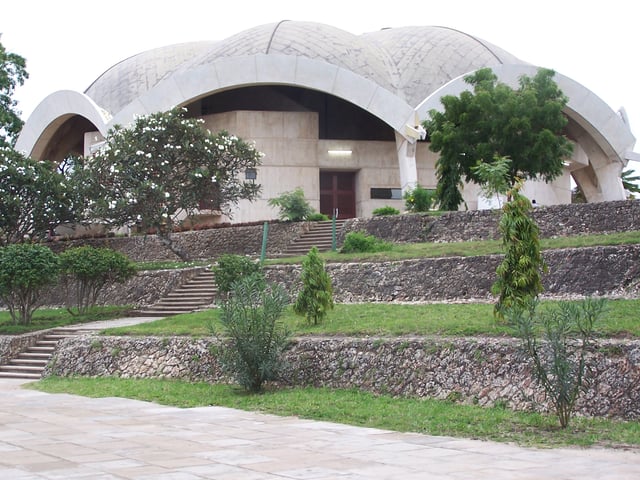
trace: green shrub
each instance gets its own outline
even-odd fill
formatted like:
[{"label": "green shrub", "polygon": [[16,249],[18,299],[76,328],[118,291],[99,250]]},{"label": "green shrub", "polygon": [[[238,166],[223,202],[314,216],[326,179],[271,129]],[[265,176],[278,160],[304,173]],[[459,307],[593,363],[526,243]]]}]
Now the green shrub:
[{"label": "green shrub", "polygon": [[231,376],[246,390],[253,393],[262,391],[264,381],[276,380],[282,365],[282,352],[288,343],[289,333],[280,318],[289,301],[286,293],[280,285],[269,285],[254,276],[240,278],[233,285],[230,296],[222,306],[220,318],[226,338],[219,359],[223,371]]},{"label": "green shrub", "polygon": [[374,217],[375,216],[379,216],[396,215],[401,214],[399,210],[393,207],[389,206],[383,206],[385,207],[380,207],[372,211]]},{"label": "green shrub", "polygon": [[531,203],[520,191],[524,182],[520,178],[510,191],[508,196],[510,200],[503,205],[503,212],[499,222],[499,230],[502,236],[502,244],[504,252],[503,260],[496,269],[497,279],[492,288],[493,293],[499,295],[494,311],[495,315],[499,318],[503,318],[505,310],[512,307],[523,308],[538,297],[543,290],[542,279],[542,273],[546,271],[546,265],[542,256],[539,238],[539,229],[535,221],[530,215]]},{"label": "green shrub", "polygon": [[340,251],[342,253],[358,253],[373,252],[388,251],[392,249],[392,244],[381,240],[372,235],[370,235],[365,232],[349,232],[346,236],[342,247]]},{"label": "green shrub", "polygon": [[0,248],[0,299],[7,307],[14,324],[28,325],[31,321],[33,313],[45,300],[42,294],[44,289],[57,281],[60,269],[58,257],[48,248],[37,244],[15,244]]},{"label": "green shrub", "polygon": [[68,310],[73,314],[72,305],[76,307],[79,315],[87,312],[89,308],[95,305],[100,292],[107,283],[123,283],[135,275],[136,271],[135,264],[129,260],[126,255],[108,248],[96,248],[89,246],[83,246],[66,250],[59,255],[61,272],[67,276],[65,283],[68,291],[73,288],[73,292],[67,291]]},{"label": "green shrub", "polygon": [[219,292],[225,294],[231,291],[233,284],[241,278],[251,276],[263,277],[261,265],[248,257],[234,254],[224,254],[218,260],[216,265],[211,269],[214,273],[215,281]]},{"label": "green shrub", "polygon": [[590,384],[587,354],[593,344],[594,326],[605,310],[606,299],[589,299],[579,303],[561,302],[557,308],[539,313],[536,310],[537,302],[533,301],[525,308],[518,304],[505,311],[510,323],[514,324],[521,340],[522,348],[533,364],[532,375],[535,381],[544,389],[546,396],[554,409],[562,428],[567,427],[573,413],[578,396],[589,388]]},{"label": "green shrub", "polygon": [[424,188],[418,185],[411,190],[406,191],[403,196],[407,210],[414,213],[421,212],[428,212],[431,208],[435,207],[436,199],[436,191],[434,190]]},{"label": "green shrub", "polygon": [[306,219],[310,215],[314,213],[312,208],[305,198],[303,189],[299,187],[294,190],[289,192],[283,192],[280,196],[273,198],[268,201],[268,205],[270,206],[279,208],[279,219],[287,221],[301,221]]},{"label": "green shrub", "polygon": [[321,213],[315,212],[306,216],[306,220],[309,221],[326,221],[330,220],[329,216],[326,215]]},{"label": "green shrub", "polygon": [[302,262],[302,270],[301,277],[303,286],[294,305],[294,312],[299,315],[304,315],[310,324],[317,325],[323,320],[327,313],[334,305],[332,296],[333,292],[331,280],[325,269],[324,263],[318,254],[318,249],[314,246],[308,253]]}]

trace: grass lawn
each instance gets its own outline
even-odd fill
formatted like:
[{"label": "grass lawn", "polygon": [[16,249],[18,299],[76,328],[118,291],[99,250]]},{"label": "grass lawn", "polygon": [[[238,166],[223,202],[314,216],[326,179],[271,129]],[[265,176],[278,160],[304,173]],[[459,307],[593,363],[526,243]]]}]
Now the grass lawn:
[{"label": "grass lawn", "polygon": [[[512,330],[508,326],[497,324],[493,316],[493,305],[472,303],[468,304],[337,304],[322,324],[315,326],[307,325],[303,318],[295,315],[290,307],[282,319],[294,335],[342,335],[365,336],[431,335],[456,336],[476,336],[480,335],[497,336],[512,335]],[[174,316],[148,323],[105,330],[105,334],[120,335],[161,336],[179,335],[210,336],[210,324],[219,329],[219,310],[213,309],[205,311]],[[640,320],[637,313],[640,309],[640,299],[624,300],[609,300],[605,315],[597,326],[598,335],[608,337],[640,337]],[[547,301],[541,303],[541,308],[547,308],[558,302]]]},{"label": "grass lawn", "polygon": [[215,405],[267,413],[406,432],[510,442],[525,445],[552,447],[569,446],[602,446],[607,447],[640,446],[640,422],[627,422],[604,419],[574,418],[566,430],[559,429],[555,416],[513,411],[497,407],[487,408],[444,401],[424,399],[394,398],[389,396],[380,396],[354,390],[336,390],[312,388],[285,388],[271,390],[259,395],[248,395],[232,386],[164,380],[105,378],[60,378],[52,377],[26,386],[51,393],[71,393],[91,397],[124,397],[180,407],[193,407]]},{"label": "grass lawn", "polygon": [[[422,243],[394,243],[390,251],[371,253],[361,253],[343,254],[336,252],[323,252],[319,255],[328,262],[385,261],[390,261],[417,258],[427,258],[453,256],[476,256],[502,253],[501,241],[496,240],[476,241],[441,243],[428,242]],[[545,238],[540,240],[542,249],[550,249],[595,246],[636,244],[640,243],[640,231],[585,235],[554,238]],[[137,264],[139,270],[177,269],[211,264],[214,260],[200,260],[189,262],[161,261],[147,262],[141,262]],[[295,257],[267,259],[265,265],[290,264],[300,264],[304,256]]]},{"label": "grass lawn", "polygon": [[12,335],[53,328],[63,326],[119,318],[126,316],[131,309],[131,306],[107,306],[105,307],[93,307],[87,314],[79,315],[71,315],[65,308],[53,309],[39,309],[34,313],[31,323],[27,325],[14,325],[8,311],[0,311],[0,335]]}]

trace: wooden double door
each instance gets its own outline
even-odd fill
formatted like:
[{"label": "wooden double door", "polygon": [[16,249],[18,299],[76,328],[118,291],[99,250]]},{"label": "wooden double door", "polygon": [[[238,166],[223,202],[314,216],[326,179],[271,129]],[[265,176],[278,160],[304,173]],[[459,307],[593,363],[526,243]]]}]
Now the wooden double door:
[{"label": "wooden double door", "polygon": [[331,171],[320,171],[320,212],[332,217],[336,210],[338,214],[337,219],[355,218],[356,214],[355,172]]}]

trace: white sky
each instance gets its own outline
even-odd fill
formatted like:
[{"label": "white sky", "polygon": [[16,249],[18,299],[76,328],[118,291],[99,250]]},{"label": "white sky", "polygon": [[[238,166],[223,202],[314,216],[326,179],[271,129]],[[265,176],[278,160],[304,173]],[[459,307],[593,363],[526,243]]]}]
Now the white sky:
[{"label": "white sky", "polygon": [[[47,94],[63,89],[83,91],[102,73],[115,63],[142,51],[169,44],[201,40],[219,40],[251,27],[284,19],[325,23],[357,34],[382,28],[415,25],[437,25],[455,28],[490,42],[528,62],[553,69],[577,81],[598,95],[616,112],[622,105],[627,112],[634,135],[640,138],[640,75],[637,28],[640,15],[637,2],[630,0],[610,0],[606,2],[590,0],[450,0],[405,2],[394,0],[319,0],[226,1],[204,0],[12,0],[0,6],[0,40],[7,50],[25,57],[30,78],[15,94],[25,120]],[[634,150],[640,152],[640,140]]]}]

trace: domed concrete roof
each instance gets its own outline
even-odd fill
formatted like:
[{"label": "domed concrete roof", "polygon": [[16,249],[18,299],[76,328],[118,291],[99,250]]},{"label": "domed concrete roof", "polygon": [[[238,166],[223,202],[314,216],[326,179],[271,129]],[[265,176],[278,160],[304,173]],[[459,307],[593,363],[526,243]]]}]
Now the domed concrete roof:
[{"label": "domed concrete roof", "polygon": [[154,86],[188,59],[209,49],[215,42],[193,42],[163,47],[140,53],[124,60],[111,67],[93,82],[84,93],[100,106],[113,114]]},{"label": "domed concrete roof", "polygon": [[408,27],[383,30],[358,36],[332,26],[311,22],[284,21],[251,28],[218,42],[202,42],[173,45],[141,53],[116,64],[99,77],[85,92],[99,105],[114,114],[146,91],[171,75],[212,64],[222,59],[261,55],[301,57],[334,65],[364,78],[393,93],[414,107],[437,89],[456,77],[482,67],[511,63],[524,63],[502,49],[459,31],[442,27]]}]

